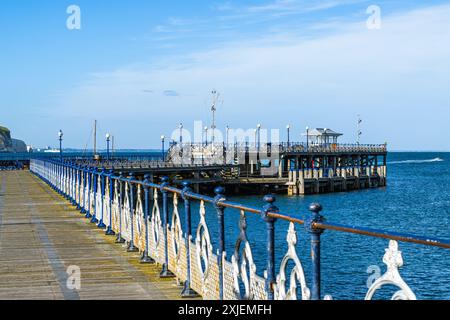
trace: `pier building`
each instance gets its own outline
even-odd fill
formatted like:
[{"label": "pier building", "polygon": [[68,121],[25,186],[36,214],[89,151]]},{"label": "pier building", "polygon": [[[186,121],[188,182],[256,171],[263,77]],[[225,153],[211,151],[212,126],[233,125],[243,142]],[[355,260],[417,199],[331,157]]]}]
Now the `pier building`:
[{"label": "pier building", "polygon": [[341,134],[329,129],[318,128],[307,132],[307,142],[261,143],[242,143],[228,144],[221,143],[207,144],[172,143],[168,152],[167,163],[176,166],[207,166],[214,165],[233,166],[232,174],[228,171],[223,175],[221,183],[231,187],[237,193],[245,192],[250,193],[257,193],[266,191],[267,187],[292,195],[300,195],[348,191],[368,188],[385,187],[387,183],[387,144],[344,144],[337,142]]}]

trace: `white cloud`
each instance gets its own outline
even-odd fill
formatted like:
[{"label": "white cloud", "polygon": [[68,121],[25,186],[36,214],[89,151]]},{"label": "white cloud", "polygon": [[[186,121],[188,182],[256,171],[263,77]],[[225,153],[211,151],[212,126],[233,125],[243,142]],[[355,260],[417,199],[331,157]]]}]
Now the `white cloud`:
[{"label": "white cloud", "polygon": [[[448,33],[450,29],[450,5],[417,10],[389,17],[383,15],[383,29],[375,31],[367,30],[365,21],[355,24],[340,24],[340,34],[306,40],[291,33],[276,44],[268,36],[262,41],[251,41],[236,43],[211,50],[173,57],[157,64],[127,67],[108,73],[96,74],[86,83],[67,93],[59,105],[64,105],[68,116],[81,114],[87,118],[107,118],[116,123],[125,121],[125,126],[153,121],[153,127],[146,129],[145,144],[150,139],[156,145],[160,133],[181,120],[186,122],[196,119],[208,120],[208,94],[213,87],[222,91],[225,100],[223,108],[219,112],[219,120],[224,127],[226,122],[233,126],[246,128],[260,122],[272,127],[284,127],[288,121],[300,130],[305,126],[325,126],[347,133],[347,140],[352,140],[357,113],[364,114],[366,142],[392,142],[394,148],[417,148],[417,143],[428,149],[450,148],[450,144],[440,130],[448,124],[450,99],[447,86],[450,73],[450,45]],[[175,99],[162,94],[147,94],[143,91],[149,88],[159,93],[170,89],[184,94]],[[130,146],[138,146],[145,141],[140,137],[127,139]],[[136,125],[131,130],[137,136],[142,127]],[[425,132],[415,134],[414,129],[424,127]]]}]

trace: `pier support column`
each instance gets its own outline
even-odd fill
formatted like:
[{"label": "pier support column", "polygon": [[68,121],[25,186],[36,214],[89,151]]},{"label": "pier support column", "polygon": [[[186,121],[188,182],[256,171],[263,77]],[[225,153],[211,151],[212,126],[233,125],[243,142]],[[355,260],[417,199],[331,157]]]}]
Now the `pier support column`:
[{"label": "pier support column", "polygon": [[299,177],[298,183],[299,195],[304,195],[305,193],[305,180],[303,176]]},{"label": "pier support column", "polygon": [[347,191],[347,173],[346,168],[341,168],[341,177],[343,178],[342,183],[342,191]]},{"label": "pier support column", "polygon": [[359,167],[357,167],[354,169],[355,175],[355,188],[359,190],[361,186],[360,185],[360,172]]},{"label": "pier support column", "polygon": [[298,195],[298,173],[297,171],[293,171],[293,181],[294,183],[292,193],[293,191],[293,195]]},{"label": "pier support column", "polygon": [[[194,192],[196,193],[200,193],[200,183],[195,183],[193,187],[194,187]],[[194,175],[195,180],[199,181],[200,179],[200,172],[195,172]]]},{"label": "pier support column", "polygon": [[333,193],[331,192],[334,192],[334,177],[332,176],[330,176],[328,181],[329,191],[329,192]]},{"label": "pier support column", "polygon": [[278,169],[278,177],[281,178],[283,177],[283,159],[281,159],[279,160]]}]

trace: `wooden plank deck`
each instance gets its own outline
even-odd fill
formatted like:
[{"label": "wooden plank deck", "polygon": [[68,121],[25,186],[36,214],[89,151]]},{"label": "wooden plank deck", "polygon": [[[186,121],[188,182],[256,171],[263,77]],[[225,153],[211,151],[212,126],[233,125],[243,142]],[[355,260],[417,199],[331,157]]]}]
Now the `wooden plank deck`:
[{"label": "wooden plank deck", "polygon": [[[26,171],[14,171],[12,172],[0,172],[0,300],[10,299],[69,300],[103,300],[144,299],[152,300],[179,299],[180,288],[173,279],[163,280],[159,278],[160,266],[139,264],[139,254],[127,253],[125,247],[114,243],[115,237],[108,237],[100,230],[90,223],[64,199],[36,177]],[[78,266],[81,272],[81,290],[75,291],[67,287],[68,275],[67,271],[70,266]]]}]

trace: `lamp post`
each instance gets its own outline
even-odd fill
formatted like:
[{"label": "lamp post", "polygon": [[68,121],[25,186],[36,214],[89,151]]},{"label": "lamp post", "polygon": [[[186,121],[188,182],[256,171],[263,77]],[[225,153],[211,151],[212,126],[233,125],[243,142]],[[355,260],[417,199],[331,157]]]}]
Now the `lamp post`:
[{"label": "lamp post", "polygon": [[58,134],[60,147],[59,146],[60,152],[60,157],[61,163],[63,159],[62,152],[62,146],[63,134],[62,130],[59,130]]},{"label": "lamp post", "polygon": [[111,160],[110,159],[110,144],[111,136],[108,132],[106,135],[107,149],[107,161]]},{"label": "lamp post", "polygon": [[259,165],[260,157],[260,152],[261,136],[261,129],[262,125],[260,124],[258,124],[257,127],[257,161]]},{"label": "lamp post", "polygon": [[229,134],[230,128],[227,124],[226,129],[226,144],[228,148],[229,140]]},{"label": "lamp post", "polygon": [[165,163],[165,141],[166,137],[163,135],[161,136],[162,148],[162,158]]},{"label": "lamp post", "polygon": [[306,131],[307,143],[307,153],[309,150],[309,127],[306,127]]},{"label": "lamp post", "polygon": [[287,146],[290,147],[290,130],[291,126],[288,124],[286,128],[287,130]]}]

